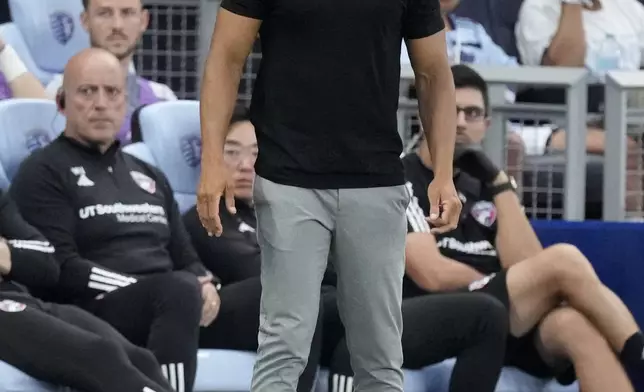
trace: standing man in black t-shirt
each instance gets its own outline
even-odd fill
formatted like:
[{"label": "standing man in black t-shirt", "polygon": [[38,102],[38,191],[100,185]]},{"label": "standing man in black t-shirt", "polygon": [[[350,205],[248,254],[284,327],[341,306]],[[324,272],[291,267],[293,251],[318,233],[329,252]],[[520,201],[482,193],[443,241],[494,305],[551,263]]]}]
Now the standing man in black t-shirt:
[{"label": "standing man in black t-shirt", "polygon": [[234,211],[234,196],[222,152],[242,69],[257,35],[261,33],[263,56],[251,104],[251,119],[256,129],[259,148],[253,197],[258,221],[258,236],[262,257],[262,305],[258,357],[251,390],[275,392],[294,391],[306,360],[317,317],[321,283],[330,252],[338,275],[338,301],[355,367],[356,391],[402,391],[401,306],[405,240],[405,209],[410,201],[399,156],[402,150],[396,116],[399,94],[401,41],[405,38],[416,74],[421,116],[438,174],[428,191],[432,203],[431,220],[440,232],[455,228],[461,206],[452,181],[452,163],[455,135],[454,88],[446,55],[445,38],[438,0],[224,0],[217,20],[203,82],[201,104],[203,146],[201,182],[199,186],[198,211],[206,231],[220,236],[219,200],[225,193],[227,209]]},{"label": "standing man in black t-shirt", "polygon": [[224,0],[217,20],[203,81],[201,101],[203,148],[198,210],[207,232],[220,236],[222,229],[218,214],[219,200],[225,193],[227,209],[234,211],[234,196],[222,152],[243,66],[258,33],[262,36],[263,57],[252,100],[251,119],[257,131],[259,154],[257,158],[254,197],[262,259],[262,306],[258,358],[251,390],[277,392],[295,390],[298,376],[304,368],[317,317],[321,282],[330,252],[338,275],[338,300],[355,369],[356,391],[402,391],[401,304],[405,238],[405,209],[410,201],[399,156],[402,150],[396,115],[399,92],[401,41],[405,39],[416,75],[421,117],[438,173],[428,190],[432,206],[429,218],[439,232],[454,229],[461,207],[451,178],[455,131],[454,88],[447,59],[443,24],[438,0]]}]

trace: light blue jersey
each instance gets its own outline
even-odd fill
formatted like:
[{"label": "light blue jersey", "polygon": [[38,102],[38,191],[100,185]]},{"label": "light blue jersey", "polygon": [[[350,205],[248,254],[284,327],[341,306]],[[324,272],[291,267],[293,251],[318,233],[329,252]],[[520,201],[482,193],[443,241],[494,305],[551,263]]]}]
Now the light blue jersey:
[{"label": "light blue jersey", "polygon": [[[518,64],[516,58],[506,54],[503,49],[494,42],[482,25],[468,18],[460,17],[453,15],[448,16],[451,26],[451,30],[446,32],[446,38],[449,58],[451,64],[473,64],[497,66],[513,66]],[[409,59],[405,44],[403,44],[401,54],[401,63],[409,63]]]}]

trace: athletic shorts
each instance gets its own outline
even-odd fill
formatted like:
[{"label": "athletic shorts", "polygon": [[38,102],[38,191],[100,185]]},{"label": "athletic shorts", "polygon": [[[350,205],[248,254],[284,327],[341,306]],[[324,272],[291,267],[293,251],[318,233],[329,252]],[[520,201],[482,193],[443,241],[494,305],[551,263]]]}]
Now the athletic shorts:
[{"label": "athletic shorts", "polygon": [[[544,361],[538,351],[536,344],[538,337],[538,327],[535,327],[519,339],[509,335],[506,347],[506,354],[505,365],[515,367],[535,377],[545,379],[556,378],[561,384],[568,385],[575,381],[576,377],[571,363],[567,362],[555,369]],[[470,284],[464,291],[485,293],[490,295],[499,300],[508,310],[510,307],[510,300],[507,285],[507,271],[502,271],[495,274],[487,276]]]}]

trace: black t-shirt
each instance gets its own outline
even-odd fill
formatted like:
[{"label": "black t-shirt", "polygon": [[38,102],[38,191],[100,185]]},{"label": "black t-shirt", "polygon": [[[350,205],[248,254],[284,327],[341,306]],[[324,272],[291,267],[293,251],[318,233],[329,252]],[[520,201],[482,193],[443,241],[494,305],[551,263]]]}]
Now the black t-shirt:
[{"label": "black t-shirt", "polygon": [[[457,229],[447,233],[436,235],[436,239],[440,252],[445,256],[471,266],[483,274],[490,274],[502,270],[495,246],[497,210],[490,196],[486,192],[481,181],[476,179],[465,173],[457,170],[454,179],[456,188],[463,204],[463,208]],[[418,155],[410,154],[403,159],[406,177],[406,186],[413,195],[412,200],[406,211],[408,223],[408,232],[429,232],[429,226],[424,218],[429,215],[429,202],[427,194],[427,188],[435,174],[423,164]],[[405,278],[405,296],[411,296],[426,292],[421,289],[408,278]]]},{"label": "black t-shirt", "polygon": [[261,34],[263,55],[252,98],[251,119],[256,129],[259,147],[256,169],[258,175],[278,183],[308,188],[335,189],[402,185],[404,181],[403,169],[399,160],[402,144],[397,129],[396,113],[398,104],[400,72],[400,54],[402,39],[418,39],[432,35],[444,28],[438,0],[223,0],[222,8],[243,16],[262,20]]}]

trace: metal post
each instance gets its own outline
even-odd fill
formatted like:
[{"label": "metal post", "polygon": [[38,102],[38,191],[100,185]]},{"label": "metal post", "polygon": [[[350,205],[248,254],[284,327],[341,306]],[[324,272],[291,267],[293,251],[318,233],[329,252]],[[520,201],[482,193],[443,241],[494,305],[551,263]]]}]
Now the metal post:
[{"label": "metal post", "polygon": [[568,111],[566,118],[566,153],[564,196],[563,204],[564,208],[563,219],[574,221],[583,221],[585,217],[586,159],[586,142],[587,128],[586,124],[587,110],[587,84],[585,78],[581,78],[568,87],[566,96]]},{"label": "metal post", "polygon": [[216,17],[222,0],[200,0],[200,9],[198,49],[198,73],[199,81],[197,85],[199,91],[201,86],[201,78],[203,74],[203,68],[209,52],[210,44],[212,35],[216,21]]},{"label": "metal post", "polygon": [[626,168],[627,152],[626,144],[627,130],[627,89],[619,83],[614,74],[610,73],[606,76],[605,91],[605,129],[606,135],[605,140],[603,194],[603,219],[609,221],[621,221],[625,220],[626,194],[626,178],[627,172]]},{"label": "metal post", "polygon": [[487,132],[483,141],[483,148],[487,155],[499,167],[505,167],[506,159],[506,144],[507,122],[506,116],[502,112],[493,110],[494,107],[501,106],[505,103],[505,95],[507,88],[505,84],[495,83],[489,83],[488,87],[489,101],[489,108],[487,108],[490,115],[491,125]]}]

